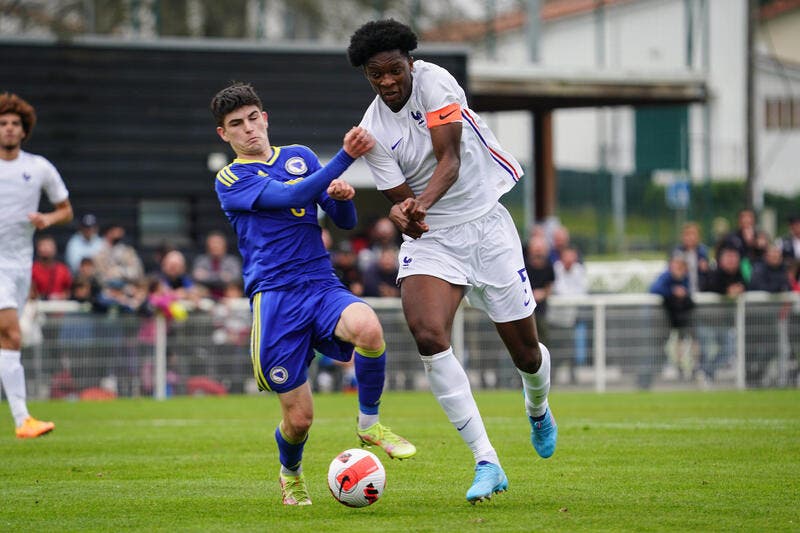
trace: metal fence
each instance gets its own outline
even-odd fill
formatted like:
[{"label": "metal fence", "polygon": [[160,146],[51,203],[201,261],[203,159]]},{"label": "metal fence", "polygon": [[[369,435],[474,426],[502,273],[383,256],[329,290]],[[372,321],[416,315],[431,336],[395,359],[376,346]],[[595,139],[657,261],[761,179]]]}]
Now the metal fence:
[{"label": "metal fence", "polygon": [[[749,292],[734,300],[711,294],[694,295],[697,305],[690,325],[682,330],[671,330],[659,296],[647,294],[592,295],[580,297],[552,297],[548,302],[548,318],[541,332],[552,355],[552,379],[554,387],[602,391],[641,388],[729,388],[798,387],[798,357],[800,353],[800,294],[788,293],[777,295]],[[174,395],[256,393],[249,353],[250,312],[247,300],[238,300],[193,313],[184,321],[120,314],[92,314],[74,302],[39,302],[25,314],[23,356],[31,398],[91,398],[121,396],[151,396],[161,399]],[[454,326],[454,350],[463,360],[474,389],[519,388],[521,381],[491,321],[480,311],[465,306],[459,311]],[[428,385],[414,343],[405,322],[398,299],[374,299],[369,301],[378,313],[385,331],[388,355],[386,388],[390,390],[426,389]],[[321,373],[339,379],[342,369],[319,359],[310,372],[313,385],[318,386]]]}]

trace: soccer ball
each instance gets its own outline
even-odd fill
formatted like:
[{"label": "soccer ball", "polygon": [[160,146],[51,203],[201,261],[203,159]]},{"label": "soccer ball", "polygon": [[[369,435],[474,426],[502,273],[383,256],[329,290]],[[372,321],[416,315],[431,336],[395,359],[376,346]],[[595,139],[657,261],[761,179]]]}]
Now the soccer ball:
[{"label": "soccer ball", "polygon": [[342,452],[334,458],[330,465],[328,473],[328,485],[331,493],[336,500],[349,507],[363,507],[375,503],[382,495],[386,482],[386,471],[377,456],[370,452],[362,449],[349,449]]}]

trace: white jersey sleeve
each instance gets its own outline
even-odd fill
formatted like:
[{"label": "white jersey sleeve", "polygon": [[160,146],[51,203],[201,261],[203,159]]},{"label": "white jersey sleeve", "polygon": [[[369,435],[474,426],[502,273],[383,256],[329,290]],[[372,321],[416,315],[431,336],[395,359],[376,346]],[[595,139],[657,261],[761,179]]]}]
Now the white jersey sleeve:
[{"label": "white jersey sleeve", "polygon": [[55,205],[69,198],[69,194],[65,184],[60,174],[53,164],[43,157],[39,156],[43,174],[43,179],[42,188],[45,192],[51,204]]},{"label": "white jersey sleeve", "polygon": [[424,91],[420,91],[420,101],[424,108],[426,114],[441,110],[454,103],[462,107],[466,107],[466,100],[464,92],[455,79],[449,72],[442,68],[432,64],[428,63],[425,66],[429,69],[426,73]]},{"label": "white jersey sleeve", "polygon": [[386,145],[390,137],[379,135],[377,130],[381,127],[379,122],[372,115],[377,111],[375,107],[382,104],[377,97],[375,102],[370,106],[360,124],[373,134],[376,140],[375,146],[363,157],[371,171],[377,190],[387,190],[402,185],[407,180],[392,152],[393,148]]}]

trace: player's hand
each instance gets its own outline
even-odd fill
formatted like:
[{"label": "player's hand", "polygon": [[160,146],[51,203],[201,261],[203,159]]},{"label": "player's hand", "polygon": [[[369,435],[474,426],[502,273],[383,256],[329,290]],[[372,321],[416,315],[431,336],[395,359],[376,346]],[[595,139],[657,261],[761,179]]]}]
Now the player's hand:
[{"label": "player's hand", "polygon": [[375,139],[366,129],[359,127],[354,127],[344,136],[343,148],[351,157],[358,158],[371,150],[375,144]]},{"label": "player's hand", "polygon": [[351,200],[355,195],[355,189],[347,182],[340,178],[336,178],[330,184],[326,192],[333,200],[344,201]]},{"label": "player's hand", "polygon": [[426,208],[420,203],[418,199],[413,197],[411,198],[407,198],[400,203],[400,208],[410,220],[417,221],[423,221],[427,213]]},{"label": "player's hand", "polygon": [[424,222],[425,210],[415,198],[408,198],[392,206],[389,213],[388,217],[393,222],[400,232],[412,238],[417,239],[430,229],[427,223]]},{"label": "player's hand", "polygon": [[51,225],[50,218],[45,214],[38,212],[28,213],[28,218],[31,223],[36,229],[41,230],[45,229]]}]

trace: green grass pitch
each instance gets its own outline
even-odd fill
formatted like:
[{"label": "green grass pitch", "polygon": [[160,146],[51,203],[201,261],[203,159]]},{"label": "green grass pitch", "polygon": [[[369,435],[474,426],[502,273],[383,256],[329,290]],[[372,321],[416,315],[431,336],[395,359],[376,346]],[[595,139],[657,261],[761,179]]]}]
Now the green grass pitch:
[{"label": "green grass pitch", "polygon": [[557,454],[545,461],[532,450],[520,392],[480,392],[476,395],[484,420],[510,481],[509,491],[474,507],[463,498],[472,478],[472,457],[429,392],[385,394],[381,419],[418,446],[418,456],[408,461],[392,461],[376,450],[387,470],[387,488],[381,500],[371,507],[352,510],[334,501],[326,487],[326,468],[336,453],[357,445],[354,433],[356,398],[352,395],[316,395],[315,420],[305,454],[304,467],[314,505],[301,508],[285,508],[280,504],[277,457],[273,433],[280,411],[275,397],[177,398],[162,402],[145,399],[99,403],[75,402],[30,403],[33,414],[57,422],[55,433],[33,441],[16,441],[5,402],[0,410],[0,531],[395,531],[800,531],[800,391],[632,393],[561,393],[555,390],[550,400],[560,427]]}]

